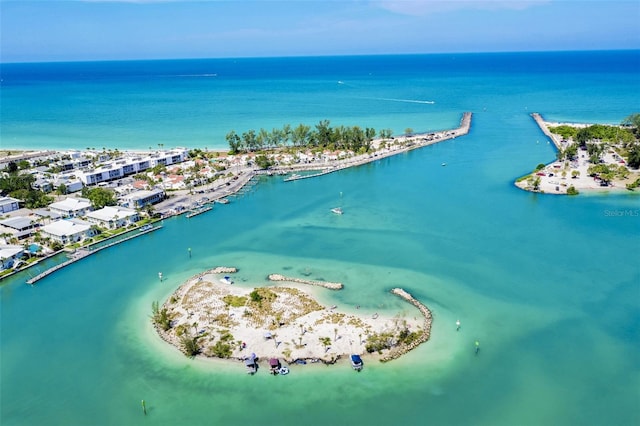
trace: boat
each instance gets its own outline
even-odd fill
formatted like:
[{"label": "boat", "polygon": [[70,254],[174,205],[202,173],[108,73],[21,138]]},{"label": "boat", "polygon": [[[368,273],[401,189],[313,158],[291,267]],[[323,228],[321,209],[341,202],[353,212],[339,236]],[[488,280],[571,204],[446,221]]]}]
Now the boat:
[{"label": "boat", "polygon": [[277,358],[270,358],[269,363],[271,371],[272,374],[275,375],[279,374],[282,366]]},{"label": "boat", "polygon": [[257,357],[255,353],[251,353],[251,355],[245,359],[245,365],[247,369],[247,373],[251,375],[255,374],[257,371]]},{"label": "boat", "polygon": [[361,371],[363,367],[363,362],[359,354],[353,354],[350,356],[352,367],[353,369],[357,371]]},{"label": "boat", "polygon": [[229,204],[230,201],[226,198],[221,198],[215,201],[218,203],[223,204]]},{"label": "boat", "polygon": [[331,209],[331,213],[332,212],[335,214],[342,215],[343,213],[342,209],[340,207],[336,207],[336,208]]},{"label": "boat", "polygon": [[442,165],[440,166],[446,166],[446,163],[444,162],[440,164]]},{"label": "boat", "polygon": [[303,359],[297,359],[296,358],[295,363],[301,365],[306,365],[307,363],[307,361]]},{"label": "boat", "polygon": [[229,276],[224,276],[224,277],[220,279],[220,282],[224,284],[233,284],[233,282],[230,278]]},{"label": "boat", "polygon": [[290,372],[289,371],[288,367],[284,366],[282,366],[278,371],[279,374],[282,375],[286,375]]},{"label": "boat", "polygon": [[145,225],[141,227],[140,226],[140,231],[143,232],[151,229],[154,227],[150,224],[146,224],[148,225]]}]

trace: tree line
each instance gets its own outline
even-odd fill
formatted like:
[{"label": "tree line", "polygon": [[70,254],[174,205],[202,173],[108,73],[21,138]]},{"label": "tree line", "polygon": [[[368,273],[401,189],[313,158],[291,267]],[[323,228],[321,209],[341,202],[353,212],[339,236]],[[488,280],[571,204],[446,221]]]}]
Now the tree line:
[{"label": "tree line", "polygon": [[301,123],[296,127],[286,124],[281,129],[275,128],[271,131],[262,128],[257,131],[252,129],[238,135],[233,129],[225,136],[232,154],[248,151],[252,152],[262,150],[293,146],[301,148],[318,148],[336,150],[346,150],[363,153],[371,150],[371,143],[377,135],[382,139],[390,139],[392,135],[392,129],[384,129],[377,133],[375,129],[367,127],[363,129],[358,126],[342,126],[332,127],[329,120],[322,120],[313,127]]},{"label": "tree line", "polygon": [[604,152],[606,148],[602,143],[608,143],[616,145],[626,151],[627,157],[627,164],[634,169],[640,168],[640,113],[635,113],[627,117],[622,121],[621,126],[617,126],[596,124],[582,128],[578,128],[565,125],[554,127],[550,127],[550,131],[561,136],[565,139],[572,139],[576,143],[568,145],[564,150],[558,151],[558,160],[568,159],[571,160],[577,157],[578,148],[586,149],[591,163],[597,163]]}]

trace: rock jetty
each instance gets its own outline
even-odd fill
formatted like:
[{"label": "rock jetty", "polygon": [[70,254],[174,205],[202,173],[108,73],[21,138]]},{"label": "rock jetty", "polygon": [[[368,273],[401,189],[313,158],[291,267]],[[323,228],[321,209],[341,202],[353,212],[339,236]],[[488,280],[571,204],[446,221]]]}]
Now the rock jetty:
[{"label": "rock jetty", "polygon": [[424,317],[424,326],[420,335],[420,336],[409,344],[396,347],[379,360],[382,362],[387,362],[396,359],[419,346],[421,344],[429,340],[430,336],[432,321],[432,313],[428,308],[404,290],[400,288],[394,288],[390,292],[402,298],[418,308]]},{"label": "rock jetty", "polygon": [[332,290],[339,290],[343,288],[343,284],[341,283],[330,282],[309,280],[297,278],[289,277],[278,274],[270,274],[267,278],[271,281],[281,281],[297,283],[318,286],[326,288]]}]

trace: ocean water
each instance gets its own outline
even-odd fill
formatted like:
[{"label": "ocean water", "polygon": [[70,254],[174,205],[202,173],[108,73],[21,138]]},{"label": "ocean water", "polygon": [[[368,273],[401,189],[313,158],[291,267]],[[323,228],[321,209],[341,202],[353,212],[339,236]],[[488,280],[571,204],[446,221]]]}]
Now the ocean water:
[{"label": "ocean water", "polygon": [[[147,148],[158,144],[223,148],[225,132],[331,119],[331,123],[417,131],[455,127],[463,111],[475,112],[470,135],[323,177],[286,183],[279,177],[265,178],[249,193],[194,219],[179,217],[164,221],[163,229],[99,253],[57,272],[32,287],[24,284],[30,273],[11,278],[0,287],[0,424],[9,425],[257,424],[262,425],[425,425],[630,425],[640,423],[640,261],[640,197],[630,193],[560,197],[526,193],[515,188],[511,182],[540,162],[550,161],[556,154],[528,114],[536,110],[551,120],[614,123],[640,109],[640,51],[319,58],[293,58],[66,64],[2,64],[2,148]],[[431,340],[406,356],[387,365],[369,361],[359,375],[345,362],[334,366],[292,366],[289,376],[246,375],[241,364],[188,359],[156,337],[149,321],[151,302],[165,299],[186,279],[201,270],[220,265],[239,267],[236,286],[262,285],[270,272],[344,282],[343,292],[317,293],[322,302],[368,313],[400,311],[417,315],[388,291],[400,285],[432,308],[434,320]],[[340,204],[346,214],[337,217],[328,210]],[[477,356],[473,348],[476,338],[482,346]],[[146,400],[148,415],[142,413],[140,400]],[[167,280],[158,282],[159,270]]]}]

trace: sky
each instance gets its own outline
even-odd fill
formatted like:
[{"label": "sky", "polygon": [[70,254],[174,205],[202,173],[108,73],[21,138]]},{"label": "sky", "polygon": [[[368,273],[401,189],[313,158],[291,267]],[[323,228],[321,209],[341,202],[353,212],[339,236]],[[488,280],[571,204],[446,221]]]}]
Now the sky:
[{"label": "sky", "polygon": [[376,0],[232,0],[187,1],[175,0],[41,0],[0,0],[0,62],[27,62],[146,59],[390,54],[527,51],[640,49],[640,0],[625,1],[611,0],[445,0]]}]

